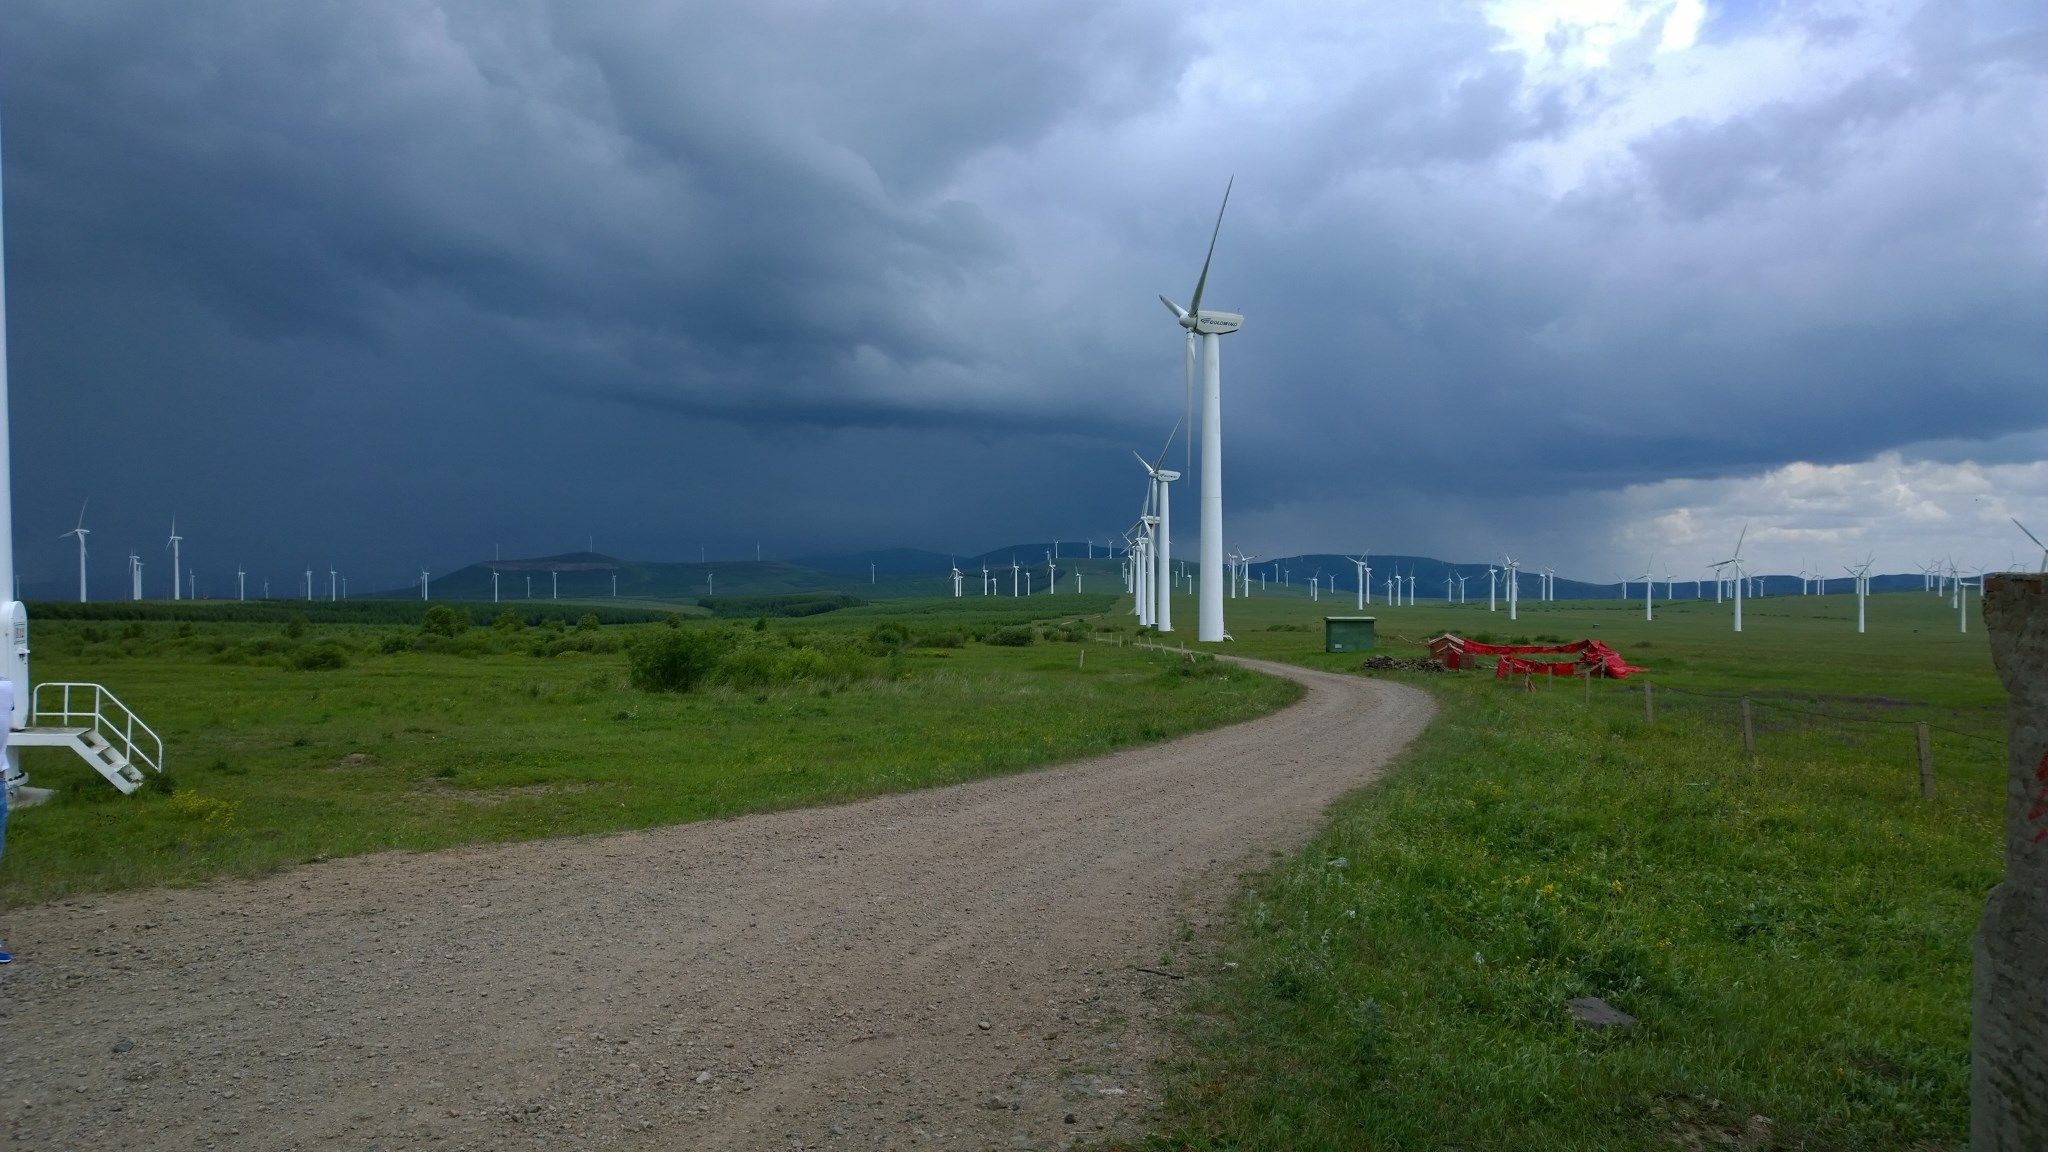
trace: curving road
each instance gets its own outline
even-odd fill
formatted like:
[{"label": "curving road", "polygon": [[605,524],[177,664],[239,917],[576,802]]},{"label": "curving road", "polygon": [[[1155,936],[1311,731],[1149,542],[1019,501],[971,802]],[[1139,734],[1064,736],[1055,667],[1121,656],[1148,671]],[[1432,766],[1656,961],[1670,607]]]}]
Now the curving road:
[{"label": "curving road", "polygon": [[61,902],[8,915],[8,936],[22,960],[0,973],[0,1130],[13,1148],[1053,1148],[1141,1126],[1156,1104],[1147,1079],[1176,990],[1173,950],[1184,926],[1213,914],[1252,852],[1297,846],[1335,796],[1369,781],[1431,718],[1431,699],[1411,687],[1249,661],[1308,687],[1302,702],[1260,720],[1058,768],[849,804],[609,836],[337,861],[257,879]]}]

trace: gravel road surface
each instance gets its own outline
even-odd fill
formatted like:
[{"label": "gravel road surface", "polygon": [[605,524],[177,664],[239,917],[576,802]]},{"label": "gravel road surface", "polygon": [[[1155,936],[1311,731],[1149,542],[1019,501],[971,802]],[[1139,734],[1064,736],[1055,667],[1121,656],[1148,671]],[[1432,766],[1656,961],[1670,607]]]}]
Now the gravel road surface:
[{"label": "gravel road surface", "polygon": [[19,960],[0,972],[0,1131],[20,1149],[1054,1148],[1142,1129],[1158,1103],[1149,1076],[1179,984],[1179,934],[1217,915],[1249,858],[1300,844],[1334,797],[1372,779],[1433,714],[1424,692],[1383,682],[1254,662],[1309,689],[1302,702],[1260,720],[1062,767],[850,804],[614,835],[320,863],[249,881],[79,899],[8,913],[5,933]]}]

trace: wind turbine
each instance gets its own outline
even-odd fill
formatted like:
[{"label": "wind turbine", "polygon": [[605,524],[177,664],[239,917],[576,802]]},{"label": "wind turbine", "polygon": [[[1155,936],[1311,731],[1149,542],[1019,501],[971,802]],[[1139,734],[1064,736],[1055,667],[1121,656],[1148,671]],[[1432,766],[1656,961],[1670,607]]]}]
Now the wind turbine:
[{"label": "wind turbine", "polygon": [[1654,561],[1646,567],[1646,571],[1641,577],[1644,583],[1645,599],[1645,621],[1652,621],[1654,617],[1653,603],[1654,581],[1653,573]]},{"label": "wind turbine", "polygon": [[88,503],[83,501],[77,525],[74,529],[60,535],[59,539],[76,535],[78,542],[79,564],[79,602],[83,603],[87,601],[87,536],[91,530],[83,528],[83,517]]},{"label": "wind turbine", "polygon": [[1411,567],[1411,572],[1407,578],[1408,584],[1408,604],[1413,607],[1416,602],[1416,587],[1418,580],[1417,571]]},{"label": "wind turbine", "polygon": [[962,598],[962,583],[963,573],[957,566],[957,560],[949,561],[951,568],[950,578],[952,589],[953,598]]},{"label": "wind turbine", "polygon": [[332,566],[329,573],[330,579],[330,602],[338,601],[339,597],[339,580],[338,573]]},{"label": "wind turbine", "polygon": [[1504,555],[1504,564],[1507,582],[1507,599],[1511,622],[1518,619],[1518,589],[1519,561],[1509,555]]},{"label": "wind turbine", "polygon": [[1052,595],[1057,593],[1057,570],[1055,562],[1055,553],[1048,552],[1046,558],[1046,565],[1048,569],[1048,577],[1047,594]]},{"label": "wind turbine", "polygon": [[1013,553],[1012,563],[1013,577],[1013,599],[1019,596],[1019,576],[1020,568]]},{"label": "wind turbine", "polygon": [[142,587],[142,569],[143,563],[139,555],[131,549],[130,558],[131,592],[133,601],[139,601],[143,598]]},{"label": "wind turbine", "polygon": [[237,574],[238,602],[246,601],[246,571],[238,562]]},{"label": "wind turbine", "polygon": [[1201,336],[1202,381],[1201,394],[1202,473],[1200,495],[1200,589],[1198,603],[1198,639],[1206,643],[1225,640],[1222,588],[1222,483],[1220,387],[1220,337],[1239,330],[1244,318],[1239,314],[1202,310],[1204,290],[1233,178],[1227,185],[1210,243],[1189,307],[1184,310],[1162,295],[1160,299],[1188,333],[1187,356],[1191,382],[1194,362],[1194,336]]},{"label": "wind turbine", "polygon": [[314,599],[313,592],[313,571],[309,569],[305,571],[306,593],[306,598],[309,603]]},{"label": "wind turbine", "polygon": [[[1177,422],[1157,460],[1149,462],[1134,452],[1150,479],[1148,513],[1156,518],[1151,535],[1151,548],[1156,571],[1151,585],[1158,602],[1153,615],[1155,628],[1162,632],[1172,632],[1170,597],[1174,579],[1170,565],[1170,483],[1180,478],[1181,473],[1162,468],[1163,459],[1179,429]],[[1207,539],[1205,534],[1203,546],[1206,557]]]},{"label": "wind turbine", "polygon": [[1458,587],[1458,603],[1463,604],[1467,602],[1466,585],[1468,577],[1467,574],[1459,573],[1455,575]]},{"label": "wind turbine", "polygon": [[430,575],[427,570],[422,570],[420,574],[420,578],[422,594],[422,601],[429,600]]},{"label": "wind turbine", "polygon": [[1743,629],[1742,618],[1742,607],[1744,574],[1740,559],[1740,549],[1746,537],[1746,522],[1741,532],[1733,555],[1729,559],[1710,566],[1718,576],[1723,568],[1733,569],[1734,577],[1732,581],[1734,593],[1733,600],[1733,630],[1740,633]]},{"label": "wind turbine", "polygon": [[181,567],[181,548],[182,538],[177,532],[174,518],[172,524],[167,548],[173,552],[173,576],[174,580],[173,597],[174,602],[182,598],[180,581]]},{"label": "wind turbine", "polygon": [[2036,546],[2043,548],[2043,554],[2039,572],[2048,573],[2048,545],[2044,543],[2014,517],[2012,521]]},{"label": "wind turbine", "polygon": [[1371,570],[1369,563],[1369,551],[1356,557],[1345,557],[1356,566],[1358,584],[1357,609],[1361,611],[1370,601],[1370,594],[1369,590]]},{"label": "wind turbine", "polygon": [[1487,572],[1489,580],[1489,612],[1497,611],[1497,589],[1499,570],[1489,564]]},{"label": "wind turbine", "polygon": [[1853,568],[1845,566],[1845,571],[1854,578],[1855,593],[1857,598],[1857,631],[1860,635],[1866,631],[1866,600],[1868,593],[1868,571],[1874,561],[1874,556],[1865,561],[1861,567]]}]

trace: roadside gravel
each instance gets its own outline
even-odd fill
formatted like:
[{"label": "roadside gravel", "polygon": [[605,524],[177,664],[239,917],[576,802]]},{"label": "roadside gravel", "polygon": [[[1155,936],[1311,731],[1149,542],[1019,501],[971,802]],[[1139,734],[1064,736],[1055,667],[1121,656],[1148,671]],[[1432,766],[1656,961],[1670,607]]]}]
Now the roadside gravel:
[{"label": "roadside gravel", "polygon": [[1260,720],[1067,766],[850,804],[608,836],[332,861],[250,881],[66,901],[8,914],[8,938],[21,959],[0,973],[0,1130],[20,1149],[1053,1148],[1141,1129],[1157,1104],[1148,1074],[1181,981],[1180,931],[1217,915],[1252,854],[1297,846],[1336,796],[1371,780],[1433,714],[1425,693],[1385,682],[1246,661],[1308,687],[1302,702]]}]

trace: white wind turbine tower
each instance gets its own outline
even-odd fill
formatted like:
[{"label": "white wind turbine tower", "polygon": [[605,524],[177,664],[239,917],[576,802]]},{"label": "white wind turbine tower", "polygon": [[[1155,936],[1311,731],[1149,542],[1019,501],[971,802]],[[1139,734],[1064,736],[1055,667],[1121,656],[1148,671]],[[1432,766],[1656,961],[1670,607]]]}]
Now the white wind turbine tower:
[{"label": "white wind turbine tower", "polygon": [[991,594],[990,578],[990,572],[985,559],[982,565],[982,593],[985,598]]},{"label": "white wind turbine tower", "polygon": [[1416,588],[1419,578],[1416,570],[1411,567],[1411,572],[1407,578],[1408,605],[1413,607],[1416,603]]},{"label": "white wind turbine tower", "polygon": [[131,597],[134,601],[139,601],[143,598],[142,587],[142,562],[138,554],[131,549],[130,557]]},{"label": "white wind turbine tower", "polygon": [[1013,579],[1013,598],[1019,597],[1019,578],[1020,568],[1013,553],[1012,563]]},{"label": "white wind turbine tower", "polygon": [[957,566],[957,560],[949,561],[951,568],[950,576],[952,589],[953,598],[962,598],[962,587],[963,573]]},{"label": "white wind turbine tower", "polygon": [[1057,593],[1057,572],[1054,553],[1048,552],[1046,556],[1046,565],[1048,569],[1048,577],[1047,594],[1052,595]]},{"label": "white wind turbine tower", "polygon": [[1507,599],[1511,622],[1518,619],[1518,587],[1519,561],[1509,555],[1504,555],[1504,568],[1506,573]]},{"label": "white wind turbine tower", "polygon": [[1468,578],[1466,574],[1458,573],[1456,577],[1458,588],[1458,603],[1463,604],[1467,602],[1466,589],[1467,580]]},{"label": "white wind turbine tower", "polygon": [[1667,586],[1667,601],[1675,600],[1675,575],[1667,570],[1666,578]]},{"label": "white wind turbine tower", "polygon": [[305,573],[306,598],[309,603],[314,600],[313,577],[313,572],[309,568]]},{"label": "white wind turbine tower", "polygon": [[1313,603],[1319,601],[1319,590],[1320,572],[1317,568],[1312,574],[1310,582],[1311,600]]},{"label": "white wind turbine tower", "polygon": [[2039,571],[2048,574],[2048,544],[2045,544],[2013,516],[2012,521],[2035,545],[2043,549],[2042,559]]},{"label": "white wind turbine tower", "polygon": [[[1170,596],[1174,583],[1170,552],[1170,483],[1180,478],[1180,473],[1162,467],[1164,457],[1178,431],[1178,423],[1156,461],[1148,462],[1140,455],[1134,454],[1149,477],[1147,513],[1152,519],[1148,522],[1151,554],[1156,569],[1150,582],[1150,589],[1156,598],[1156,605],[1152,614],[1154,626],[1161,632],[1172,632]],[[1206,554],[1208,539],[1205,535],[1203,546]]]},{"label": "white wind turbine tower", "polygon": [[422,600],[425,601],[429,599],[430,575],[427,570],[422,570],[420,574],[420,579],[422,594]]},{"label": "white wind turbine tower", "polygon": [[1356,608],[1361,611],[1370,601],[1370,594],[1369,590],[1371,570],[1369,563],[1369,551],[1356,557],[1346,557],[1357,569],[1358,590]]},{"label": "white wind turbine tower", "polygon": [[87,601],[87,536],[91,530],[83,528],[83,518],[86,508],[86,502],[82,502],[80,514],[77,525],[74,529],[60,535],[59,539],[76,535],[78,542],[79,564],[79,602],[83,603]]},{"label": "white wind turbine tower", "polygon": [[237,576],[238,602],[246,601],[246,571],[238,561]]},{"label": "white wind turbine tower", "polygon": [[1489,565],[1487,572],[1489,580],[1489,612],[1497,611],[1497,592],[1499,569]]},{"label": "white wind turbine tower", "polygon": [[1865,561],[1860,567],[1853,568],[1845,566],[1845,571],[1854,578],[1854,588],[1857,599],[1857,632],[1861,634],[1866,632],[1866,601],[1869,589],[1868,576],[1869,569],[1874,562],[1874,556]]},{"label": "white wind turbine tower", "polygon": [[1640,577],[1644,581],[1645,603],[1645,621],[1654,621],[1653,595],[1654,591],[1654,561],[1646,567],[1645,573]]},{"label": "white wind turbine tower", "polygon": [[180,576],[182,571],[181,562],[181,549],[182,537],[177,534],[174,517],[167,546],[173,553],[173,576],[174,580],[173,595],[173,601],[182,599]]},{"label": "white wind turbine tower", "polygon": [[1233,180],[1227,185],[1204,264],[1188,308],[1184,310],[1162,295],[1160,299],[1188,332],[1188,363],[1192,377],[1194,337],[1200,335],[1202,367],[1201,407],[1202,469],[1200,495],[1200,589],[1198,603],[1198,639],[1204,642],[1224,641],[1222,484],[1220,386],[1220,337],[1238,330],[1244,320],[1239,314],[1202,310],[1202,296]]},{"label": "white wind turbine tower", "polygon": [[1740,633],[1743,629],[1742,608],[1744,573],[1740,559],[1740,548],[1746,537],[1746,522],[1737,543],[1733,556],[1729,559],[1710,566],[1719,578],[1722,569],[1727,568],[1733,570],[1734,576],[1731,582],[1733,587],[1733,630]]},{"label": "white wind turbine tower", "polygon": [[330,602],[338,601],[339,597],[339,580],[338,573],[334,568],[330,567],[329,575],[330,577]]}]

